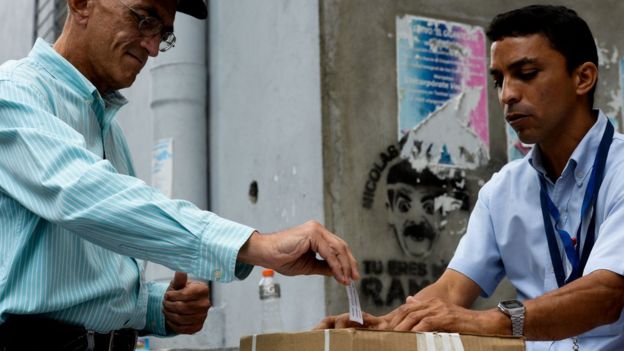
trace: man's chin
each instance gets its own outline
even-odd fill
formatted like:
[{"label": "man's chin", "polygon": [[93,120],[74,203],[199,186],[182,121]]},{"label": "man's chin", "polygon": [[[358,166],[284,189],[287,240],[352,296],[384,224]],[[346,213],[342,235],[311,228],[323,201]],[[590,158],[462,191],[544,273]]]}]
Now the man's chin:
[{"label": "man's chin", "polygon": [[117,81],[115,86],[114,87],[113,85],[111,90],[119,90],[127,88],[131,86],[135,82],[137,75],[138,74],[126,74],[125,76]]}]

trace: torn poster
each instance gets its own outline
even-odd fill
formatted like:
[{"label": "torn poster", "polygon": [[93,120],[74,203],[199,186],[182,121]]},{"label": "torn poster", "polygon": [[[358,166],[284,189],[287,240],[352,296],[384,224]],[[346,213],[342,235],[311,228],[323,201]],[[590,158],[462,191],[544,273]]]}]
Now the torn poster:
[{"label": "torn poster", "polygon": [[479,103],[481,96],[482,88],[469,88],[465,92],[461,92],[429,115],[403,138],[403,143],[400,153],[400,157],[408,160],[417,173],[428,167],[435,174],[450,168],[473,169],[487,164],[489,157],[488,150],[482,140],[465,122],[471,113]]},{"label": "torn poster", "polygon": [[173,168],[173,138],[165,138],[157,141],[152,148],[152,166],[151,173],[152,177],[151,182],[153,187],[159,190],[168,197],[172,198]]},{"label": "torn poster", "polygon": [[[487,63],[484,32],[481,27],[434,19],[406,15],[396,18],[397,44],[398,131],[400,139],[411,130],[417,127],[448,102],[463,93],[476,94],[476,100],[469,111],[456,115],[460,123],[480,140],[485,149],[485,154],[489,154],[489,141],[487,99]],[[473,154],[480,151],[473,149],[469,150]],[[448,141],[449,138],[444,138],[440,141]]]}]

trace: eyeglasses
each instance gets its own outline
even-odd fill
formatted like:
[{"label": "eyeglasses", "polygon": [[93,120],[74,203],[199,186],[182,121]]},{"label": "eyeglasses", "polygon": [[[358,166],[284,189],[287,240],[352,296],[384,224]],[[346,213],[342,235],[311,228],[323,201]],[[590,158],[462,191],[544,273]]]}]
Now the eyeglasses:
[{"label": "eyeglasses", "polygon": [[146,37],[152,37],[160,33],[161,40],[159,46],[159,51],[164,52],[174,47],[176,42],[176,38],[173,32],[162,32],[164,26],[162,22],[158,19],[154,17],[141,15],[138,11],[132,8],[120,0],[117,0],[127,8],[137,17],[138,23],[138,29],[141,34]]}]

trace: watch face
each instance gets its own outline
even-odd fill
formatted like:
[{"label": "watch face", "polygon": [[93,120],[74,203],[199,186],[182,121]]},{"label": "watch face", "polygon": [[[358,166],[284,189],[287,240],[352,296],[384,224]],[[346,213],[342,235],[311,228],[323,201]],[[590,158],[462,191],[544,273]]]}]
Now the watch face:
[{"label": "watch face", "polygon": [[519,301],[513,300],[508,300],[510,301],[504,301],[500,303],[506,308],[509,309],[514,309],[523,307],[523,306]]}]

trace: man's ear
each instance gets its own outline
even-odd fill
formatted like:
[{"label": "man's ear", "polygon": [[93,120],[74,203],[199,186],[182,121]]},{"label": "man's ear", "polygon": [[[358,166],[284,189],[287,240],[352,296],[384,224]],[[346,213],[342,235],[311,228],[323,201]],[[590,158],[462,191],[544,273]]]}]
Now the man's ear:
[{"label": "man's ear", "polygon": [[93,5],[92,0],[67,0],[68,8],[71,16],[73,16],[75,21],[82,24],[86,22],[91,14],[92,6]]},{"label": "man's ear", "polygon": [[594,63],[590,62],[585,62],[576,68],[575,75],[577,87],[576,91],[579,96],[588,94],[597,83],[598,75],[598,69]]}]

